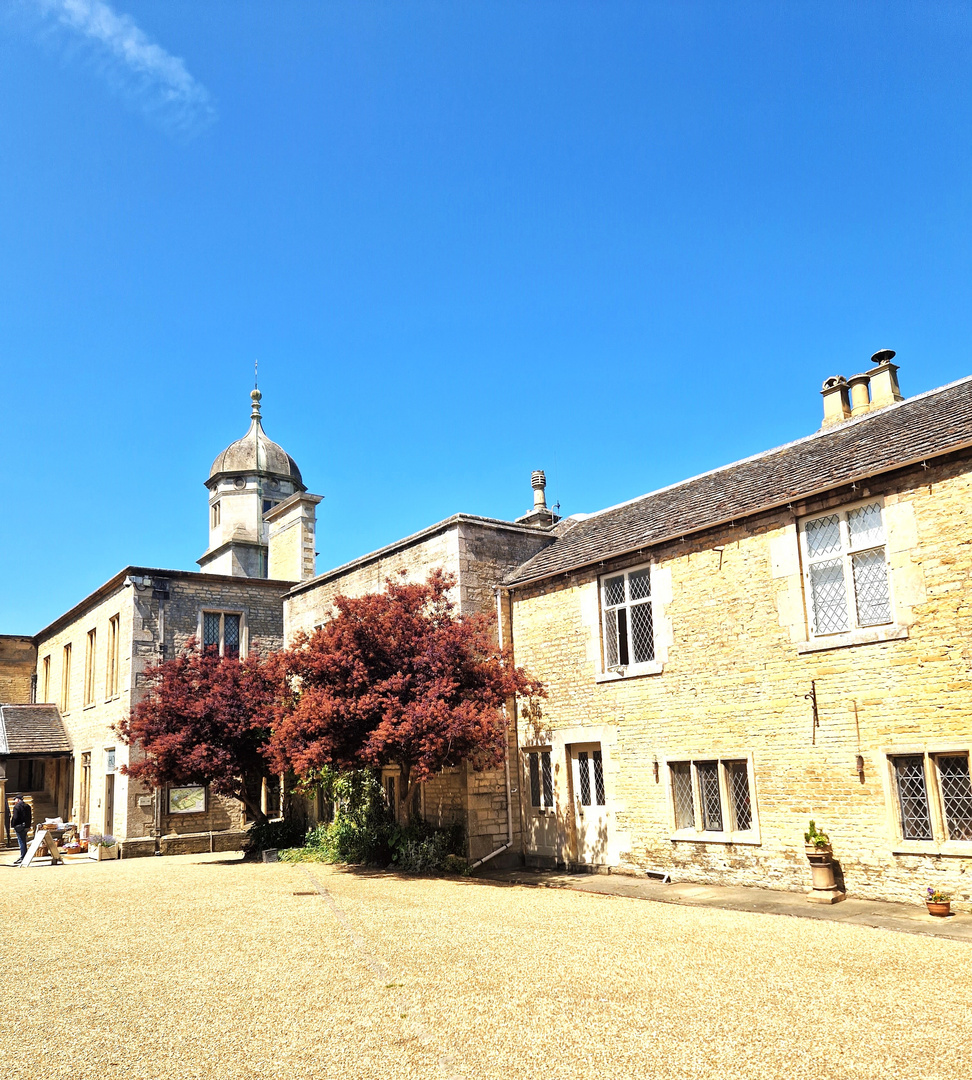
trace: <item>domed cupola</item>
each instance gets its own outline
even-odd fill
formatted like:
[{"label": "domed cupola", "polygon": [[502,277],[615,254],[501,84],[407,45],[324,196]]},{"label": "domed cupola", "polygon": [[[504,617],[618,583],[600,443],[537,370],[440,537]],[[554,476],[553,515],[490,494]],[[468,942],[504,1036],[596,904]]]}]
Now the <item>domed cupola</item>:
[{"label": "domed cupola", "polygon": [[252,474],[292,482],[295,490],[305,490],[298,467],[292,458],[277,444],[268,438],[262,428],[260,403],[263,394],[255,388],[250,395],[252,401],[250,429],[242,438],[232,443],[216,457],[212,465],[207,486],[227,475]]},{"label": "domed cupola", "polygon": [[282,502],[306,491],[299,469],[291,457],[264,433],[261,418],[261,392],[255,388],[251,394],[250,428],[243,437],[232,443],[214,459],[206,485],[209,491],[209,547],[198,563],[204,572],[250,577],[267,577],[269,526],[263,517]]}]

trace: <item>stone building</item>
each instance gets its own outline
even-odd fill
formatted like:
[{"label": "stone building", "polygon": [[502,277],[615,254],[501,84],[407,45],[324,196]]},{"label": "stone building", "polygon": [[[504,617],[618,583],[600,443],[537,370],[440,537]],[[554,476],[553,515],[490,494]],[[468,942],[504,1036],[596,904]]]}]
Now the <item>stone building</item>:
[{"label": "stone building", "polygon": [[[498,585],[509,572],[552,542],[558,520],[546,506],[543,472],[533,472],[534,507],[515,523],[461,513],[291,588],[284,601],[284,635],[288,645],[299,632],[310,633],[328,618],[337,595],[359,596],[384,589],[386,581],[404,572],[407,580],[425,581],[434,569],[443,569],[455,579],[454,597],[459,613],[496,613]],[[476,771],[467,765],[444,771],[420,787],[421,816],[438,827],[459,822],[466,828],[469,859],[474,862],[490,857],[500,865],[521,860],[520,806],[507,769]],[[397,768],[386,768],[382,777],[392,805],[399,780]],[[511,724],[507,758],[516,760],[515,729]],[[275,538],[271,538],[271,566],[275,555]]]},{"label": "stone building", "polygon": [[972,545],[969,534],[972,487],[972,378],[902,401],[890,350],[883,351],[865,374],[824,383],[824,426],[816,434],[591,515],[568,519],[553,542],[506,577],[504,633],[511,635],[517,660],[548,685],[542,716],[519,717],[517,732],[525,859],[531,863],[670,872],[677,879],[799,889],[810,883],[802,836],[811,818],[830,835],[846,889],[855,896],[916,901],[929,884],[944,887],[966,902],[972,890],[972,788],[968,774],[972,738]]},{"label": "stone building", "polygon": [[[6,768],[5,803],[21,791],[36,807],[119,837],[123,856],[239,847],[246,823],[241,803],[195,788],[151,791],[120,773],[131,752],[114,732],[146,689],[145,669],[180,651],[191,637],[225,655],[276,649],[283,644],[283,596],[294,583],[313,574],[314,509],[320,498],[307,493],[296,464],[262,429],[259,390],[251,393],[251,423],[248,432],[214,460],[208,479],[209,546],[199,562],[205,573],[128,566],[33,637],[0,637],[0,703],[37,705],[28,713],[3,704],[1,715],[16,721],[18,754],[0,747],[0,768]],[[279,808],[279,795],[265,789],[262,794],[268,812]],[[269,555],[271,534],[279,534],[275,562]],[[69,758],[55,736],[63,730]],[[285,580],[267,576],[272,572],[287,576]]]}]

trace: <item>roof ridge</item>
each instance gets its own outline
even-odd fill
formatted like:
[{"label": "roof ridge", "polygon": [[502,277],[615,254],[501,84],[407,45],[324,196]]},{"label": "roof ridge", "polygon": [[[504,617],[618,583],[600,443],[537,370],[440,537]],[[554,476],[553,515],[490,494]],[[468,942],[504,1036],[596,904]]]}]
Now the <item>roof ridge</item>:
[{"label": "roof ridge", "polygon": [[964,383],[972,382],[972,374],[944,385],[867,413],[818,430],[810,434],[777,446],[713,468],[654,489],[637,496],[587,514],[580,520],[585,521],[636,503],[642,500],[716,474],[818,439],[839,430],[843,431],[881,415],[887,415],[892,411],[954,388]]}]

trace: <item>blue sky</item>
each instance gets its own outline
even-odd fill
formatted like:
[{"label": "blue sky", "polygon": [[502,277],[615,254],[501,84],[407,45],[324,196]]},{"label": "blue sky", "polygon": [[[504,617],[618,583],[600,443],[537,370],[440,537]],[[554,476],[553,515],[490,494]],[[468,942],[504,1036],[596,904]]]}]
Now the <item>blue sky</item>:
[{"label": "blue sky", "polygon": [[968,4],[670,2],[304,2],[271,0],[8,0],[0,17],[0,364],[7,493],[1,531],[0,633],[33,633],[127,563],[194,569],[207,540],[205,479],[213,456],[246,430],[254,358],[259,357],[266,432],[294,456],[320,504],[320,571],[459,511],[511,518],[530,509],[529,470],[542,466],[563,512],[591,511],[816,430],[823,378],[864,370],[877,347],[896,348],[906,396],[970,374],[972,17]]}]

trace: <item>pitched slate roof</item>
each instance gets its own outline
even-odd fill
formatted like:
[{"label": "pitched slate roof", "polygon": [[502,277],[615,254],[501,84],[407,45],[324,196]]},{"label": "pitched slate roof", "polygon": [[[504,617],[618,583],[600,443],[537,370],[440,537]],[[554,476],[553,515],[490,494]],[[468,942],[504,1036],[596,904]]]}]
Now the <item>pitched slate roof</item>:
[{"label": "pitched slate roof", "polygon": [[72,745],[56,705],[0,705],[0,755],[38,755],[71,753]]},{"label": "pitched slate roof", "polygon": [[549,577],[735,520],[862,479],[972,446],[972,381],[971,377],[845,422],[802,439],[734,463],[580,519],[549,546],[511,573],[504,583],[514,585]]}]

